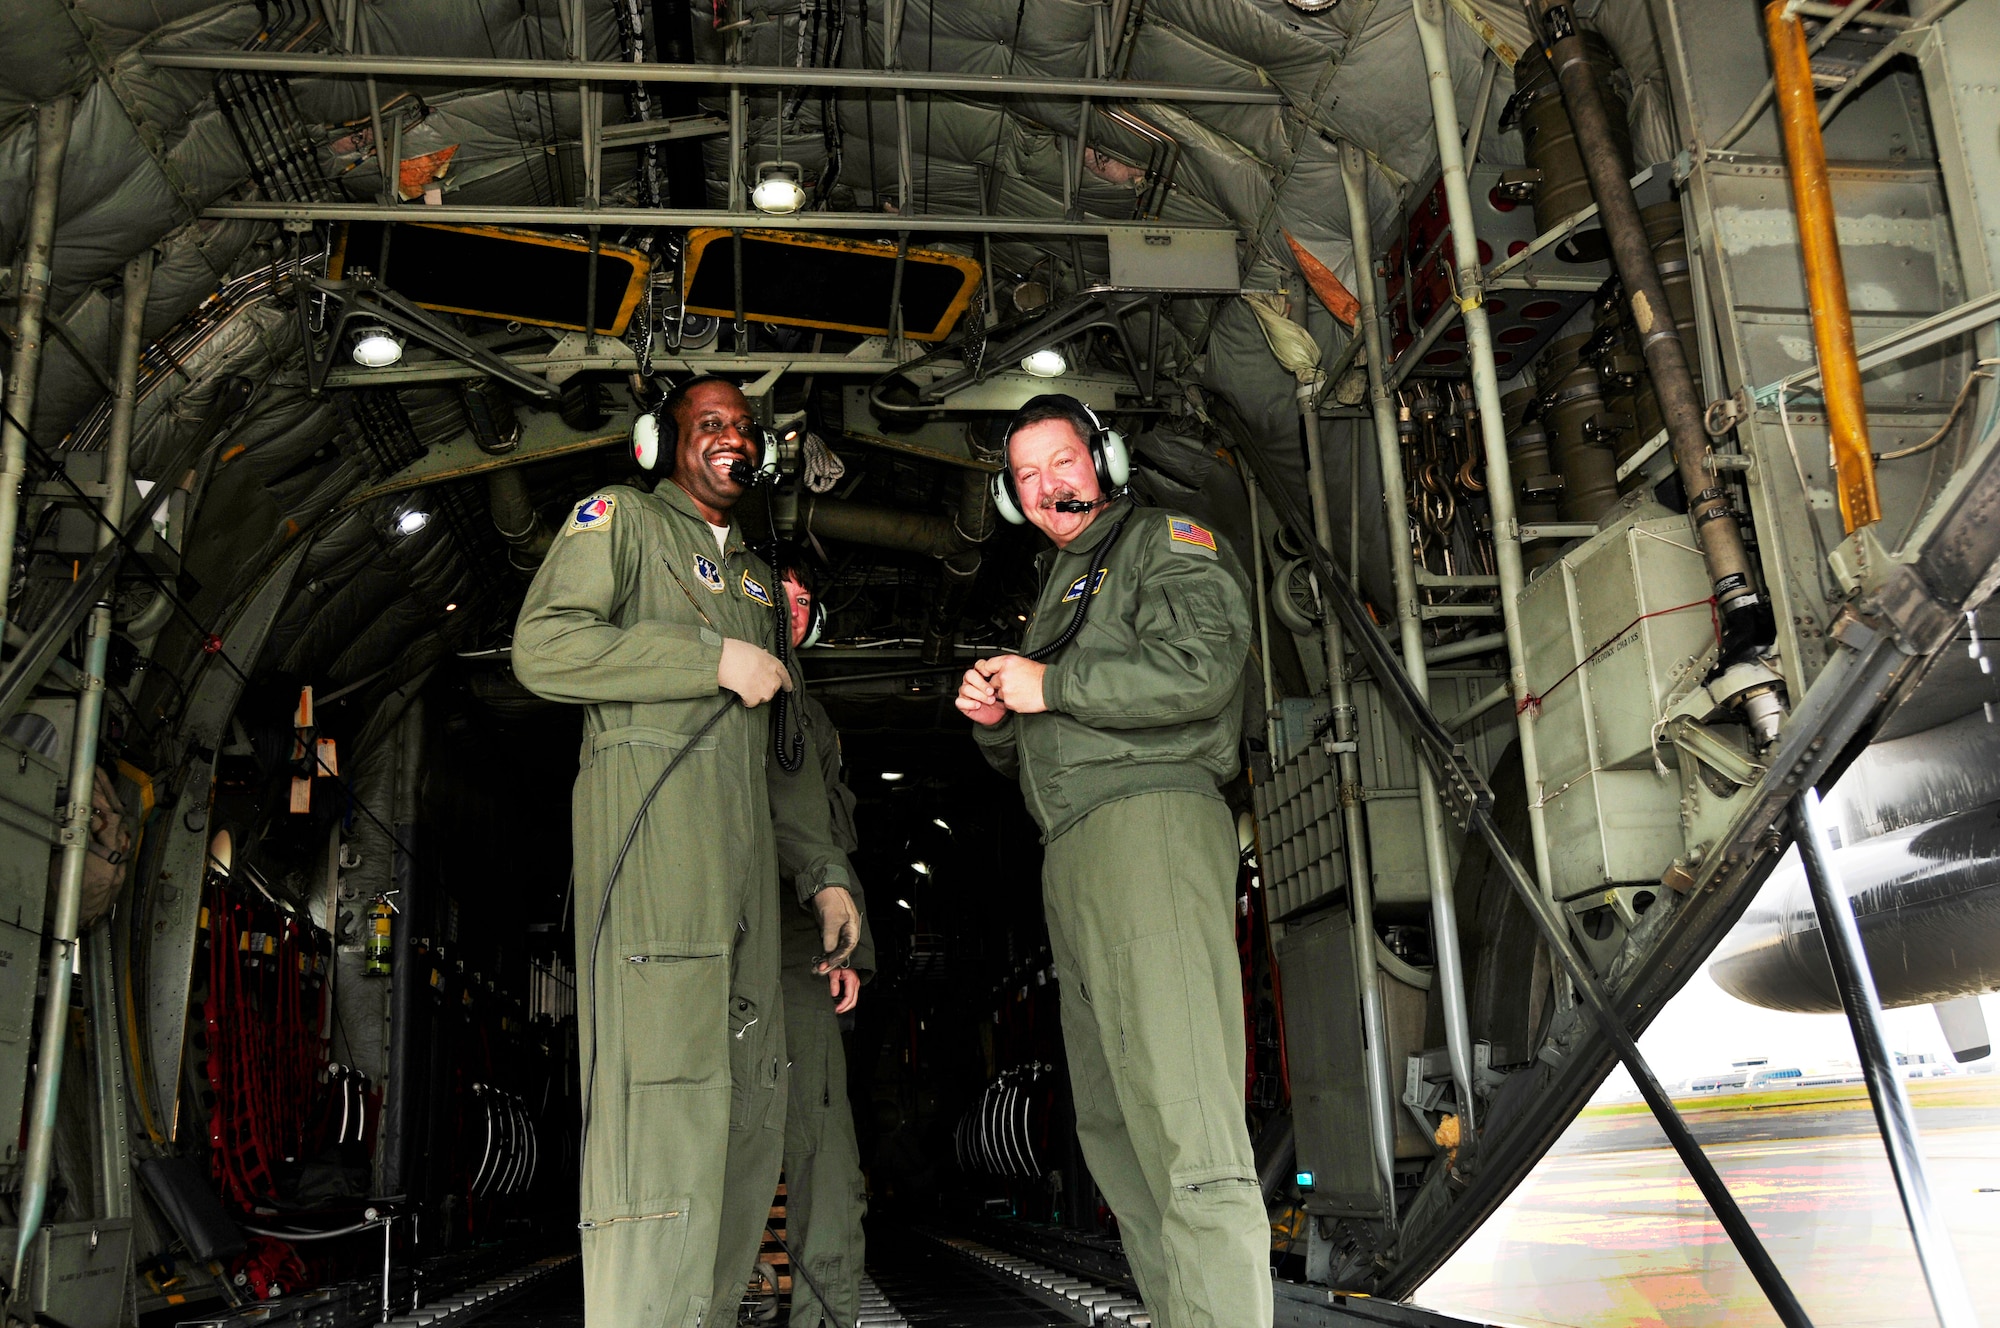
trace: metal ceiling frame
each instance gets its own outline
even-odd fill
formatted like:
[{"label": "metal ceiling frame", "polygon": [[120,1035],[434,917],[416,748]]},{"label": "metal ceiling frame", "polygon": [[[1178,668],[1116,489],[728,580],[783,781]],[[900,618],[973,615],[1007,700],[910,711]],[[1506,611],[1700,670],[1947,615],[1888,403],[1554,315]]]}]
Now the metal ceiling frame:
[{"label": "metal ceiling frame", "polygon": [[927,71],[700,64],[605,62],[185,49],[148,51],[144,58],[155,67],[263,72],[291,76],[385,77],[445,83],[542,82],[624,84],[639,83],[690,84],[730,88],[768,87],[874,90],[998,97],[1089,98],[1248,105],[1283,105],[1286,99],[1279,91],[1250,87],[1215,88],[1197,85],[1108,79],[942,73]]}]

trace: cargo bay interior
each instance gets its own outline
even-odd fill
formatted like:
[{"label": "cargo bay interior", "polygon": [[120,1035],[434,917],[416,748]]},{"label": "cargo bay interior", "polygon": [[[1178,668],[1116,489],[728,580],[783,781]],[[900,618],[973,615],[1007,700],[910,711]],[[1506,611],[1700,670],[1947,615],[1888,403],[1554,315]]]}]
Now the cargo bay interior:
[{"label": "cargo bay interior", "polygon": [[[1996,694],[1980,615],[1999,552],[1999,151],[2000,11],[1991,0],[1732,1],[1163,0],[439,1],[21,0],[0,12],[0,238],[7,361],[0,556],[0,1102],[7,1313],[61,1325],[576,1322],[576,1060],[568,812],[579,719],[513,680],[508,640],[525,585],[577,498],[633,478],[631,424],[672,383],[706,372],[738,380],[779,445],[785,478],[740,511],[748,531],[807,549],[831,614],[802,666],[842,731],[880,968],[845,1039],[874,1224],[863,1323],[1148,1323],[1071,1132],[1033,829],[1011,784],[985,769],[949,699],[965,663],[1016,643],[1035,594],[1034,533],[997,521],[988,490],[1007,413],[1041,390],[1073,392],[1127,435],[1139,496],[1209,523],[1254,572],[1259,608],[1238,778],[1247,1110],[1271,1216],[1280,1323],[1446,1322],[1401,1303],[1528,1173],[1614,1064],[1645,1078],[1632,1039],[1730,930],[1801,827],[1824,815],[1812,900],[1729,960],[1762,1000],[1951,1005],[2000,984],[1988,890]],[[1690,1140],[1683,1157],[1785,1323],[1806,1322],[1793,1293]],[[790,1280],[776,1244],[752,1307],[773,1313]],[[1929,1286],[1949,1323],[1951,1270],[1940,1257]],[[1874,870],[1891,838],[1915,866]]]}]

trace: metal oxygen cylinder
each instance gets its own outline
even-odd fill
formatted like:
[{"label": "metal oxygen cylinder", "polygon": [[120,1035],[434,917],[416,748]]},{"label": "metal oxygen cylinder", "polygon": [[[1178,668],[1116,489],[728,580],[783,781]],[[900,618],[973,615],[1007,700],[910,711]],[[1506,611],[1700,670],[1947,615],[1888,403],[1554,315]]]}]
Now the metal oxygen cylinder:
[{"label": "metal oxygen cylinder", "polygon": [[387,976],[391,975],[392,929],[393,908],[386,896],[378,894],[368,908],[369,928],[366,940],[364,973],[369,976]]}]

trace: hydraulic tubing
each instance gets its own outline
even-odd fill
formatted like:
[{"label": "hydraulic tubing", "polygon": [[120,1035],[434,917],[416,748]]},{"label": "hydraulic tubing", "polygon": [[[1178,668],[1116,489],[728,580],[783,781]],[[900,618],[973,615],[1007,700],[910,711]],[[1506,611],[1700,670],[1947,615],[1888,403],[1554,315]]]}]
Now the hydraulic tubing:
[{"label": "hydraulic tubing", "polygon": [[[1552,876],[1539,757],[1536,707],[1519,704],[1531,696],[1526,675],[1526,643],[1518,601],[1525,582],[1511,472],[1476,230],[1445,43],[1442,4],[1431,0],[1413,7],[1426,66],[1453,242],[1453,259],[1486,465],[1486,484],[1511,690],[1516,702],[1517,739],[1525,778],[1532,857],[1542,889],[1551,890]],[[1357,172],[1364,165],[1355,150]]]},{"label": "hydraulic tubing", "polygon": [[[18,526],[21,483],[26,469],[27,440],[21,431],[31,426],[37,390],[61,179],[73,109],[73,99],[66,93],[41,106],[37,111],[34,186],[21,252],[14,349],[6,383],[6,418],[0,425],[0,630],[4,630],[10,611],[14,548]],[[31,1228],[23,1223],[24,1236]]]},{"label": "hydraulic tubing", "polygon": [[[1357,268],[1375,439],[1380,467],[1404,671],[1419,698],[1428,703],[1428,673],[1413,557],[1408,534],[1407,491],[1394,409],[1384,373],[1383,339],[1376,305],[1371,236],[1365,185],[1365,159],[1352,143],[1342,143],[1342,170]],[[1471,1039],[1443,808],[1429,764],[1419,761],[1418,786],[1432,918],[1432,942],[1443,1005],[1447,1047],[1457,1089],[1463,1139],[1472,1142],[1476,1117]],[[1324,495],[1315,487],[1315,525],[1323,523]],[[1330,543],[1321,531],[1320,544]],[[1326,615],[1332,632],[1333,614]]]},{"label": "hydraulic tubing", "polygon": [[1764,11],[1773,64],[1778,111],[1789,167],[1810,310],[1844,529],[1848,534],[1879,521],[1881,514],[1850,309],[1813,76],[1802,22],[1788,10],[1788,0],[1773,0]]},{"label": "hydraulic tubing", "polygon": [[[70,992],[79,942],[79,918],[85,862],[89,849],[95,775],[109,642],[112,633],[111,582],[102,585],[85,630],[83,683],[77,700],[61,835],[62,852],[47,951],[46,991],[20,1193],[14,1296],[34,1281],[19,1274],[40,1227],[46,1205],[60,1085],[69,1030]],[[100,552],[112,542],[123,519],[144,316],[153,272],[150,250],[126,263],[115,395],[105,469],[104,524],[97,533]],[[99,1046],[99,1055],[121,1055],[119,1048]]]},{"label": "hydraulic tubing", "polygon": [[1278,762],[1278,747],[1274,675],[1270,644],[1268,597],[1265,572],[1265,560],[1261,529],[1260,502],[1255,476],[1248,463],[1239,457],[1238,468],[1244,483],[1249,514],[1262,692],[1261,699],[1265,719],[1264,726],[1267,756],[1274,769]]},{"label": "hydraulic tubing", "polygon": [[423,768],[423,700],[411,699],[401,718],[398,737],[398,767],[394,777],[391,814],[394,833],[392,884],[397,895],[393,940],[390,1005],[389,1081],[382,1110],[380,1179],[381,1193],[393,1197],[407,1196],[416,1160],[419,1105],[417,1101],[417,1022],[426,1003],[420,1001],[416,930],[419,924],[417,865],[412,857]]},{"label": "hydraulic tubing", "polygon": [[1610,118],[1588,60],[1584,37],[1567,0],[1532,0],[1547,55],[1554,68],[1599,209],[1599,215],[1641,339],[1644,357],[1659,399],[1677,469],[1689,503],[1689,518],[1699,541],[1721,621],[1722,645],[1718,668],[1753,657],[1776,637],[1772,610],[1756,589],[1741,532],[1727,494],[1707,467],[1709,448],[1702,408],[1639,211],[1614,146]]},{"label": "hydraulic tubing", "polygon": [[[1977,1320],[1948,1229],[1933,1203],[1911,1104],[1885,1035],[1881,1003],[1850,900],[1838,876],[1816,793],[1808,786],[1794,796],[1791,803],[1792,828],[1814,902],[1829,963],[1853,1033],[1879,1129],[1941,1328],[1976,1328]],[[1780,74],[1780,105],[1784,103],[1784,76]]]}]

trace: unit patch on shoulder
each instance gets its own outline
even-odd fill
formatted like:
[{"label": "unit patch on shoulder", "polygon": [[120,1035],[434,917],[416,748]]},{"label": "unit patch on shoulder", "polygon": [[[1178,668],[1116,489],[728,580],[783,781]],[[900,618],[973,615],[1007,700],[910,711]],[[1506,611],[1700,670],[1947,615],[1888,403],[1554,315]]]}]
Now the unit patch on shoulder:
[{"label": "unit patch on shoulder", "polygon": [[[1061,602],[1070,602],[1083,598],[1085,581],[1091,576],[1087,573],[1074,581],[1064,594]],[[1090,590],[1093,595],[1101,592],[1108,569],[1099,569],[1096,574]]]},{"label": "unit patch on shoulder", "polygon": [[1180,544],[1192,550],[1199,550],[1212,559],[1217,556],[1217,547],[1214,535],[1204,527],[1184,518],[1169,518],[1170,542]]},{"label": "unit patch on shoulder", "polygon": [[609,494],[598,494],[585,499],[576,506],[564,530],[566,536],[589,530],[608,528],[612,523],[616,508],[616,498]]},{"label": "unit patch on shoulder", "polygon": [[693,560],[695,576],[713,593],[720,594],[724,589],[723,579],[719,568],[715,561],[701,554],[695,554]]},{"label": "unit patch on shoulder", "polygon": [[766,588],[751,576],[747,569],[742,575],[740,586],[742,594],[746,597],[767,607],[772,607],[772,601]]}]

